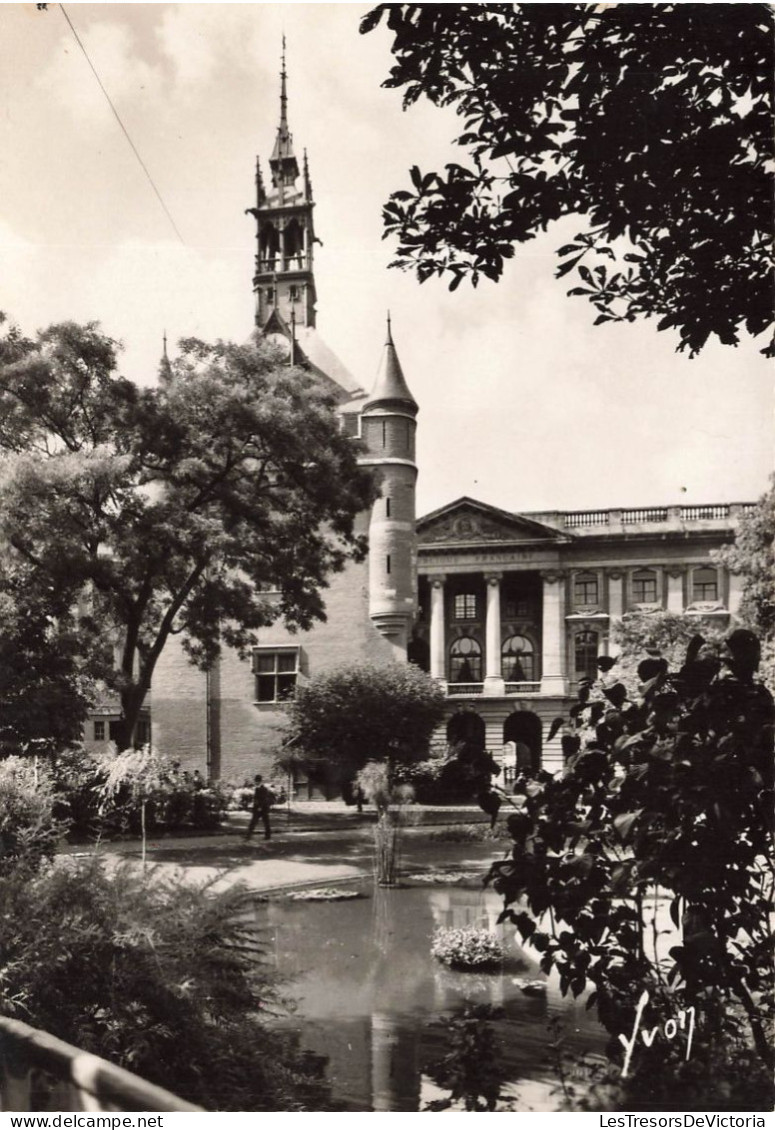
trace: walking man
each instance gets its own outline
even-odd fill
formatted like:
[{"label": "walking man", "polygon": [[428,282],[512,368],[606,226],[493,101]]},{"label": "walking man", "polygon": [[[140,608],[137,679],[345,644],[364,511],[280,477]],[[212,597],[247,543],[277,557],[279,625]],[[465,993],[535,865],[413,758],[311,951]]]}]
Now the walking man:
[{"label": "walking man", "polygon": [[259,821],[263,822],[264,837],[267,841],[271,838],[270,815],[270,809],[275,799],[272,792],[263,782],[263,777],[259,774],[254,777],[254,790],[251,819],[244,839],[248,841]]}]

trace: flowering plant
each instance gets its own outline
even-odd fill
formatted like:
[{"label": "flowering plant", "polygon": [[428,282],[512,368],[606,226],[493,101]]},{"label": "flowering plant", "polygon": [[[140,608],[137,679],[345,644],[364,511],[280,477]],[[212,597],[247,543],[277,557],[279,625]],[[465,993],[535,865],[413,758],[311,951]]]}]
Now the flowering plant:
[{"label": "flowering plant", "polygon": [[503,959],[503,949],[500,939],[488,929],[474,926],[455,928],[438,928],[434,934],[431,947],[431,954],[441,962],[451,968],[465,969],[470,968],[481,969],[500,965]]}]

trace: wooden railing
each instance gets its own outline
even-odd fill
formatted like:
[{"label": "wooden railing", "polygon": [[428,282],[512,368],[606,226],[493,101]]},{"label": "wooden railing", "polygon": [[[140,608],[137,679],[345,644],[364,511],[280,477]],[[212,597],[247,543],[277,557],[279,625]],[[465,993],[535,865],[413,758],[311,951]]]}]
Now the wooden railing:
[{"label": "wooden railing", "polygon": [[188,1103],[166,1090],[96,1056],[82,1051],[49,1034],[16,1020],[0,1016],[0,1111],[87,1111],[198,1112],[201,1108]]}]

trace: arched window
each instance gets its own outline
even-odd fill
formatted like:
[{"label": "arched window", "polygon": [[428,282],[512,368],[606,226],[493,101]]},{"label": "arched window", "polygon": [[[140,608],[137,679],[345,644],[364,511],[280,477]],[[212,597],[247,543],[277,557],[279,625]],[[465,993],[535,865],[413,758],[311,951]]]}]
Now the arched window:
[{"label": "arched window", "polygon": [[574,669],[577,678],[587,676],[597,678],[597,667],[596,662],[599,646],[599,638],[596,632],[589,630],[578,632],[574,640]]},{"label": "arched window", "polygon": [[482,681],[482,650],[480,645],[473,637],[463,636],[453,642],[450,648],[450,682],[457,683],[476,683]]},{"label": "arched window", "polygon": [[260,259],[269,264],[273,264],[279,252],[279,233],[273,224],[269,223],[262,228],[259,239]]},{"label": "arched window", "polygon": [[641,569],[634,572],[631,579],[631,587],[632,601],[637,604],[644,603],[655,603],[657,599],[657,575],[653,570]]},{"label": "arched window", "polygon": [[284,233],[284,256],[290,266],[295,258],[297,267],[302,267],[303,237],[303,231],[300,225],[296,219],[292,219],[285,228]]},{"label": "arched window", "polygon": [[581,572],[576,574],[574,581],[574,603],[575,607],[594,606],[598,605],[598,579],[597,574],[590,572]]},{"label": "arched window", "polygon": [[692,602],[713,602],[718,600],[718,578],[717,569],[710,567],[702,567],[694,570],[692,574]]},{"label": "arched window", "polygon": [[503,729],[504,743],[514,742],[515,748],[516,772],[532,775],[540,768],[541,762],[542,728],[540,719],[536,714],[526,711],[515,711],[506,718]]},{"label": "arched window", "polygon": [[502,671],[504,680],[508,682],[534,682],[534,650],[532,642],[526,637],[519,635],[513,635],[505,640],[502,646]]}]

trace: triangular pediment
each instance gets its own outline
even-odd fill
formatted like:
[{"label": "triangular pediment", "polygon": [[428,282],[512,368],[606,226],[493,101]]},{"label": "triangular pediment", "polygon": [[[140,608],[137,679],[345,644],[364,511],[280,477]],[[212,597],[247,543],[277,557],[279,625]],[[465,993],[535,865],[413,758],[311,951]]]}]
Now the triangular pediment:
[{"label": "triangular pediment", "polygon": [[565,543],[570,540],[568,536],[523,515],[507,512],[469,498],[464,497],[421,518],[417,524],[417,534],[419,545],[456,545],[534,543],[541,542],[547,545]]}]

